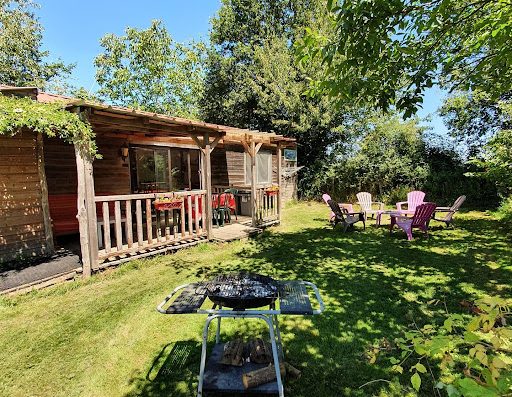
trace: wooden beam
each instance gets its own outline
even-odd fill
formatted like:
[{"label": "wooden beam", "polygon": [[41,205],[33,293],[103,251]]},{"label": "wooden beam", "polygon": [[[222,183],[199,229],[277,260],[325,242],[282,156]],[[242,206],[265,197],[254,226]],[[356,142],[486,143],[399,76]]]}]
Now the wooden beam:
[{"label": "wooden beam", "polygon": [[210,156],[211,152],[208,133],[204,138],[205,146],[203,154],[204,154],[205,164],[205,171],[206,193],[206,220],[203,220],[206,225],[207,237],[209,241],[212,237],[212,202],[211,204],[212,196],[211,169],[211,158]]},{"label": "wooden beam", "polygon": [[41,189],[41,201],[42,213],[44,224],[46,246],[46,250],[48,254],[53,254],[54,250],[53,232],[52,229],[50,213],[49,208],[48,193],[47,182],[45,172],[43,140],[42,133],[38,133],[36,138],[37,154],[38,169],[40,185]]},{"label": "wooden beam", "polygon": [[[187,153],[187,170],[188,186],[190,190],[192,189],[192,185],[191,180],[192,180],[191,167],[191,157],[189,149],[186,153]],[[191,210],[188,211],[191,212]],[[189,208],[191,208],[190,206]]]},{"label": "wooden beam", "polygon": [[196,134],[191,134],[191,137],[199,148],[203,151],[203,155],[204,154],[205,144],[206,141],[201,142]]},{"label": "wooden beam", "polygon": [[252,154],[250,149],[246,141],[244,140],[239,141],[241,142],[244,148],[246,153],[248,153],[252,158],[253,156],[253,154]]},{"label": "wooden beam", "polygon": [[218,135],[211,144],[211,151],[215,150],[214,149],[217,145],[221,139],[222,137],[222,135]]},{"label": "wooden beam", "polygon": [[75,144],[75,149],[77,169],[77,216],[79,224],[79,229],[83,277],[87,278],[91,276],[92,270],[92,265],[90,253],[90,246],[88,228],[86,201],[85,172],[84,158],[83,157],[82,150]]},{"label": "wooden beam", "polygon": [[252,153],[251,158],[251,208],[252,226],[255,227],[257,226],[257,203],[256,192],[257,194],[256,185],[257,181],[256,174],[256,152],[255,141],[251,141],[250,153]]},{"label": "wooden beam", "polygon": [[282,151],[281,146],[282,145],[278,144],[277,149],[277,183],[278,187],[277,202],[277,212],[278,220],[281,221],[282,201],[281,194],[282,196],[281,186],[282,188],[282,182],[281,184],[282,179],[281,175],[282,171]]},{"label": "wooden beam", "polygon": [[260,143],[258,143],[255,147],[254,151],[254,155],[256,155],[259,151],[263,144],[261,141]]}]

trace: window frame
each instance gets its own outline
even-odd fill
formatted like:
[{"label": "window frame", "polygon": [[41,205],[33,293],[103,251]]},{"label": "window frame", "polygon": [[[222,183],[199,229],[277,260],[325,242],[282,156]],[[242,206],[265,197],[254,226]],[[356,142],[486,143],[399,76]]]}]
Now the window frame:
[{"label": "window frame", "polygon": [[[273,162],[273,152],[266,150],[260,150],[256,155],[256,184],[261,185],[272,184],[273,178],[272,168]],[[259,181],[259,177],[258,166],[257,162],[258,160],[258,156],[264,155],[268,156],[268,181]],[[251,156],[246,152],[244,152],[244,175],[245,185],[252,185],[252,177],[248,171],[252,168],[250,168],[251,160]]]}]

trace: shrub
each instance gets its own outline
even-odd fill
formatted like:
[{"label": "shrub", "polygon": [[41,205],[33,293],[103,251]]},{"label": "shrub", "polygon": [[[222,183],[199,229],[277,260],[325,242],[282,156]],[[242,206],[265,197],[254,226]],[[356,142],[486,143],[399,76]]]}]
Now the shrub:
[{"label": "shrub", "polygon": [[504,200],[496,212],[497,217],[503,224],[507,229],[512,230],[512,196],[510,196]]}]

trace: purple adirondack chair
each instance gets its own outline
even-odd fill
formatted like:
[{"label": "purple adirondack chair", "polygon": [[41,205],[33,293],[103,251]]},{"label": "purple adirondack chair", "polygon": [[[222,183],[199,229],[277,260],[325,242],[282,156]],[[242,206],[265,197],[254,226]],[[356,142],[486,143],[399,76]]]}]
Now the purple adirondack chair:
[{"label": "purple adirondack chair", "polygon": [[[415,210],[418,205],[423,204],[425,196],[425,193],[421,191],[412,191],[407,194],[407,202],[400,202],[396,203],[397,210],[403,213],[408,214],[414,214]],[[402,209],[402,205],[404,205],[407,204],[407,209]]]},{"label": "purple adirondack chair", "polygon": [[412,240],[412,229],[417,228],[421,229],[425,234],[428,238],[428,230],[429,222],[433,214],[436,209],[436,203],[424,203],[419,205],[415,207],[414,217],[398,216],[391,216],[390,234],[395,224],[396,225],[405,231],[409,240]]},{"label": "purple adirondack chair", "polygon": [[[353,206],[352,204],[344,203],[338,203],[340,209],[346,213],[353,213]],[[329,206],[329,202],[331,199],[330,195],[326,194],[322,194],[322,198],[327,205]],[[335,217],[335,214],[332,210],[330,214],[329,222],[332,222]]]}]

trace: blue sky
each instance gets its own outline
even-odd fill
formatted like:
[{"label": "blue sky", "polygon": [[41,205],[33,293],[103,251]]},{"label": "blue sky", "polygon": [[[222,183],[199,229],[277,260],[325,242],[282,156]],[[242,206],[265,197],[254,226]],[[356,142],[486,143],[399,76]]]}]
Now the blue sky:
[{"label": "blue sky", "polygon": [[[52,57],[59,57],[67,63],[76,63],[73,75],[73,84],[92,91],[97,90],[93,60],[101,51],[99,41],[106,33],[123,34],[127,26],[142,28],[148,27],[152,19],[161,19],[176,41],[188,41],[194,39],[208,39],[210,18],[214,16],[220,5],[220,0],[102,0],[90,0],[86,2],[54,0],[40,0],[41,7],[37,12],[44,27],[44,47],[50,51]],[[438,134],[445,134],[446,130],[442,121],[435,113],[445,95],[441,90],[434,88],[425,93],[424,108],[418,113],[422,117],[433,114],[430,124]]]}]

